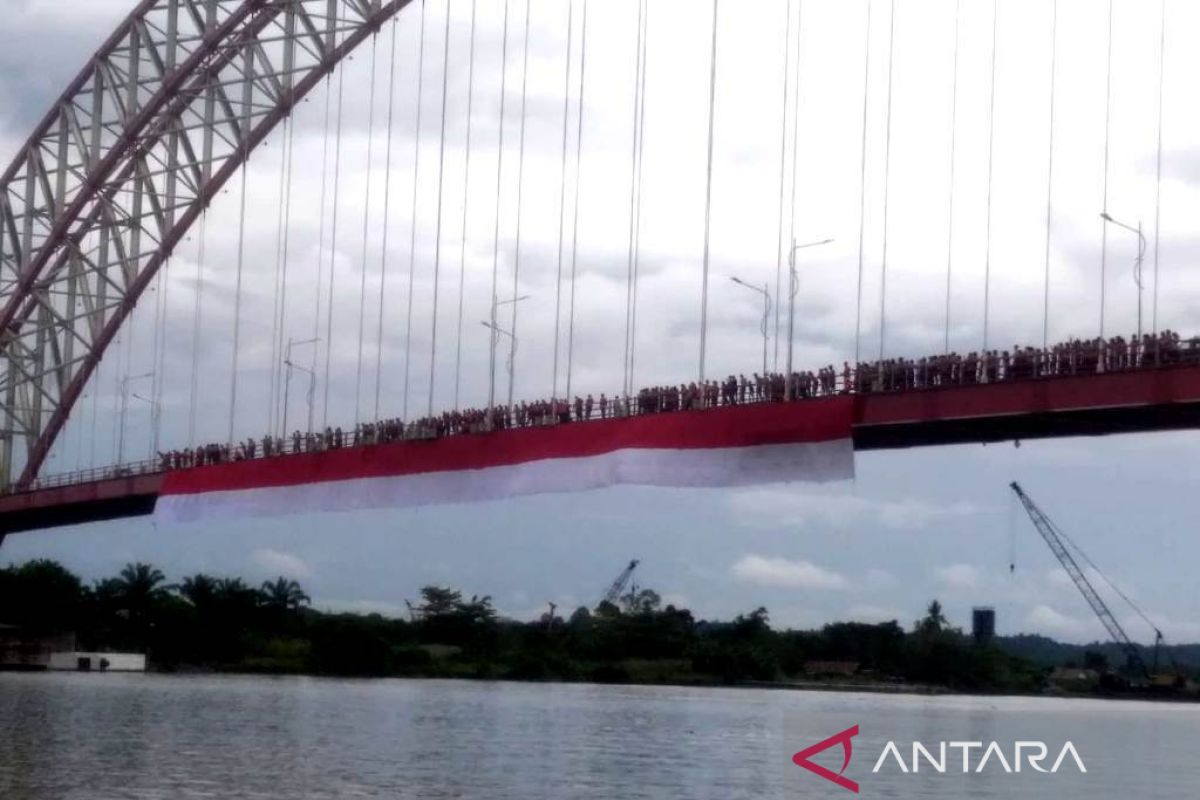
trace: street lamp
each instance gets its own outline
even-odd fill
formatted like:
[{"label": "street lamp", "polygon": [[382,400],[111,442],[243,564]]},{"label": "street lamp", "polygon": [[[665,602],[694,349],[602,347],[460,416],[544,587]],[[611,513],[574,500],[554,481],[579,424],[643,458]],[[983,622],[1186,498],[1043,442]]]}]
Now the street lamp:
[{"label": "street lamp", "polygon": [[793,370],[793,343],[794,329],[795,299],[798,292],[798,276],[796,266],[796,252],[799,250],[828,244],[834,242],[833,237],[797,245],[794,239],[789,253],[789,300],[785,386],[785,399],[790,400],[794,399],[794,390],[792,378]]},{"label": "street lamp", "polygon": [[153,376],[155,372],[151,371],[137,376],[123,376],[121,383],[121,396],[117,458],[117,465],[123,464],[125,431],[129,392],[128,387],[130,382],[149,378]]},{"label": "street lamp", "polygon": [[133,391],[131,397],[146,403],[150,406],[152,427],[154,434],[150,446],[150,459],[153,460],[158,448],[158,433],[159,421],[161,417],[161,402],[145,397]]},{"label": "street lamp", "polygon": [[768,326],[771,302],[768,286],[765,284],[761,288],[745,281],[735,276],[730,279],[735,283],[762,295],[764,304],[762,321],[761,322],[761,329],[763,340],[763,361],[762,372],[765,377],[767,370]]},{"label": "street lamp", "polygon": [[512,340],[512,345],[510,349],[508,370],[509,374],[508,403],[510,409],[513,403],[513,361],[515,357],[516,339],[513,334],[498,327],[497,315],[499,306],[513,304],[529,299],[531,295],[523,295],[501,301],[494,296],[491,308],[490,322],[486,321],[482,324],[491,330],[490,348],[489,385],[488,406],[490,412],[494,408],[495,398],[495,374],[496,352],[498,341],[498,334],[508,335]]},{"label": "street lamp", "polygon": [[311,434],[313,427],[313,402],[316,379],[315,370],[293,362],[291,357],[292,347],[318,343],[320,339],[318,337],[297,341],[289,337],[283,362],[287,366],[283,399],[282,432],[283,437],[288,436],[287,423],[290,382],[293,368],[299,369],[309,374],[310,378],[309,389],[307,394],[308,414],[308,421],[307,432]]},{"label": "street lamp", "polygon": [[1105,210],[1100,216],[1106,222],[1114,224],[1138,236],[1138,253],[1135,261],[1134,280],[1138,290],[1137,311],[1137,338],[1139,347],[1142,338],[1143,330],[1143,287],[1142,276],[1144,257],[1146,249],[1146,240],[1142,230],[1142,223],[1139,218],[1136,228],[1113,218]]}]

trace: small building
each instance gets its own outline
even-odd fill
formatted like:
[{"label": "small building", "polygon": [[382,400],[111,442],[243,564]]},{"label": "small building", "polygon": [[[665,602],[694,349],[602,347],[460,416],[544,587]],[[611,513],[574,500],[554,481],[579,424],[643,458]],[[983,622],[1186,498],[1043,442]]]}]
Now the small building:
[{"label": "small building", "polygon": [[54,671],[141,672],[146,671],[146,655],[136,653],[87,652],[65,651],[51,654],[47,668]]},{"label": "small building", "polygon": [[36,631],[11,625],[0,625],[0,670],[42,670],[48,668],[52,655],[57,652],[74,650],[76,646],[74,633],[60,633]]},{"label": "small building", "polygon": [[974,640],[977,645],[985,646],[991,644],[995,636],[995,625],[996,619],[994,607],[975,607],[972,611],[972,632]]}]

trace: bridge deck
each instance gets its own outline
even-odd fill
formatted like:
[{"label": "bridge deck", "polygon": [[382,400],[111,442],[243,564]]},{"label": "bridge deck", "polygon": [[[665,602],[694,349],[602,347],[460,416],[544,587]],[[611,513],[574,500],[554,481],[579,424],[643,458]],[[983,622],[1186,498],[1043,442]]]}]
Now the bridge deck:
[{"label": "bridge deck", "polygon": [[[896,392],[863,394],[855,398],[853,437],[856,451],[965,443],[1200,428],[1200,366],[1189,365],[1081,376],[1067,376],[986,384],[945,386]],[[150,471],[98,478],[60,485],[44,485],[28,491],[0,496],[0,542],[6,533],[110,519],[151,514],[165,473]]]}]

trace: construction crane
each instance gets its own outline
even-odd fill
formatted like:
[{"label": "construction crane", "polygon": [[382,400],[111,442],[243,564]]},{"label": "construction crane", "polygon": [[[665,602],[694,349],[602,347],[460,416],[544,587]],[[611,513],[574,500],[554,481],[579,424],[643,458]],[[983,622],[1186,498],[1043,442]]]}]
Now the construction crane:
[{"label": "construction crane", "polygon": [[[1078,551],[1088,564],[1094,568],[1087,556],[1062,532],[1022,489],[1018,483],[1013,482],[1009,485],[1024,507],[1035,527],[1115,642],[1125,654],[1129,671],[1140,677],[1151,679],[1152,673],[1145,663],[1137,646],[1130,639],[1107,605],[1086,576],[1069,550],[1068,545]],[[1162,633],[1132,602],[1132,601],[1105,577],[1106,582],[1149,624],[1155,633],[1155,670],[1157,670],[1158,651],[1163,639]]]},{"label": "construction crane", "polygon": [[600,605],[607,603],[612,605],[616,605],[629,582],[639,562],[636,558],[628,564],[612,583],[602,599]]}]

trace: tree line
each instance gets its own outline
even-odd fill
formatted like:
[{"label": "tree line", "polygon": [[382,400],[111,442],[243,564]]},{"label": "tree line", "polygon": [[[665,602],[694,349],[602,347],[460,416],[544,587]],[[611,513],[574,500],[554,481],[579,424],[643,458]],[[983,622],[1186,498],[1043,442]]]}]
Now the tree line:
[{"label": "tree line", "polygon": [[171,584],[156,566],[130,563],[115,576],[87,584],[56,561],[36,560],[0,569],[0,622],[33,630],[74,632],[80,649],[146,652],[154,669],[378,676],[411,676],[616,682],[733,683],[823,680],[908,684],[982,691],[1034,691],[1042,685],[1046,670],[1019,656],[977,643],[947,622],[936,600],[925,616],[907,628],[896,621],[880,623],[838,622],[810,631],[773,629],[767,609],[760,607],[727,621],[697,620],[690,610],[667,604],[653,590],[642,589],[595,608],[581,607],[564,616],[549,612],[530,622],[501,618],[489,596],[467,596],[455,588],[426,585],[407,619],[368,614],[322,612],[310,607],[310,599],[298,581],[283,577],[254,586],[240,578],[195,574]]}]

